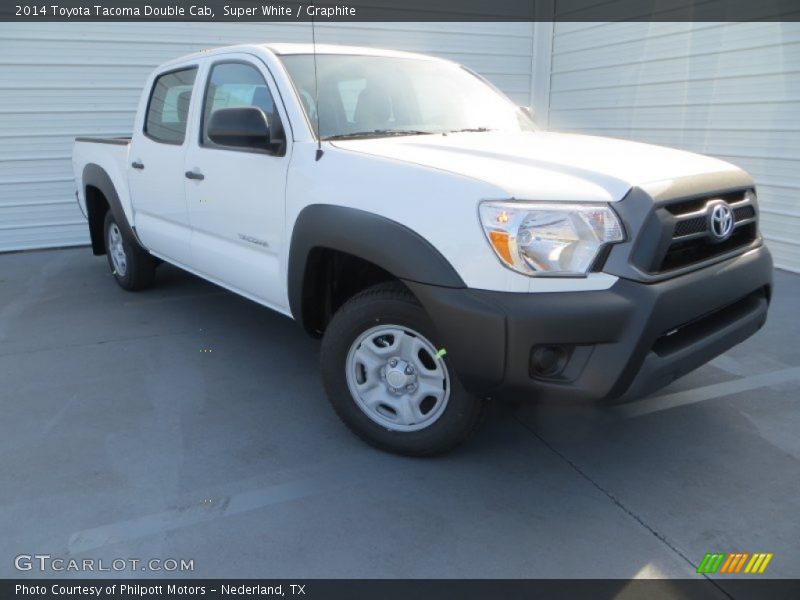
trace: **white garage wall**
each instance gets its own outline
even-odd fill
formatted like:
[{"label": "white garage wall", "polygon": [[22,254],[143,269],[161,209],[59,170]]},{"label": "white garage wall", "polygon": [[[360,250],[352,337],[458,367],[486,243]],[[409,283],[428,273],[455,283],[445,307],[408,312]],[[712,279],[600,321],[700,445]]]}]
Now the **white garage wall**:
[{"label": "white garage wall", "polygon": [[763,231],[778,266],[800,272],[800,23],[555,23],[552,36],[551,73],[549,81],[549,126],[556,129],[627,138],[672,146],[714,155],[745,168],[753,175],[758,185]]},{"label": "white garage wall", "polygon": [[[70,159],[73,137],[81,135],[129,135],[142,85],[151,69],[166,60],[205,48],[245,42],[311,42],[309,24],[144,23],[4,23],[0,25],[0,251],[72,245],[88,243],[88,229],[75,201]],[[317,24],[317,41],[382,47],[427,53],[459,61],[481,73],[522,104],[530,102],[533,24],[527,23],[360,23],[351,25]]]}]

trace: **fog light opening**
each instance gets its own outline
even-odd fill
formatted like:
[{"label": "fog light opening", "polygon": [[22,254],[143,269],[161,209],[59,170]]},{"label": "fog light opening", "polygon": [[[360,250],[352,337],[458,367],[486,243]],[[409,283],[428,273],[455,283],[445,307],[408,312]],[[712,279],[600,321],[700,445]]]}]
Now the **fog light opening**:
[{"label": "fog light opening", "polygon": [[571,346],[557,345],[537,345],[532,348],[530,362],[530,372],[533,377],[552,378],[559,376],[564,370],[568,362],[571,350]]}]

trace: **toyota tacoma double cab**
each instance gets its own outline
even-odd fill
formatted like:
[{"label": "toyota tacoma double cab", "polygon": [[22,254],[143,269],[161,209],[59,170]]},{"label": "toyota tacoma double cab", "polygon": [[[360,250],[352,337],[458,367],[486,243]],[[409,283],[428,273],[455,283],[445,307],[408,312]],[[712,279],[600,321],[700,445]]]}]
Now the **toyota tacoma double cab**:
[{"label": "toyota tacoma double cab", "polygon": [[77,138],[73,158],[78,201],[87,218],[93,254],[106,254],[111,274],[125,290],[142,290],[155,282],[157,266],[165,261],[295,319],[311,335],[321,338],[321,374],[328,397],[338,415],[361,438],[382,449],[409,455],[429,455],[446,451],[465,439],[480,421],[486,400],[508,398],[611,403],[637,399],[694,369],[755,333],[765,323],[772,286],[772,260],[759,232],[756,191],[750,175],[727,162],[692,153],[630,141],[539,130],[531,116],[473,71],[447,60],[402,52],[322,45],[258,44],[213,49],[175,60],[155,69],[144,87],[130,138]]}]

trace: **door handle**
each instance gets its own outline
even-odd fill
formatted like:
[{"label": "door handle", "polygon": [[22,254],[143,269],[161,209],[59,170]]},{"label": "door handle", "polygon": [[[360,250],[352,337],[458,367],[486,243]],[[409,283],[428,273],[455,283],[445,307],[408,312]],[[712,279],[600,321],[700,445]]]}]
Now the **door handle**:
[{"label": "door handle", "polygon": [[131,166],[132,168],[141,170],[144,169],[144,164],[140,162],[136,161],[135,161],[131,163]]},{"label": "door handle", "polygon": [[189,179],[198,180],[202,180],[204,179],[204,175],[200,173],[192,171],[186,171],[185,173],[185,177]]}]

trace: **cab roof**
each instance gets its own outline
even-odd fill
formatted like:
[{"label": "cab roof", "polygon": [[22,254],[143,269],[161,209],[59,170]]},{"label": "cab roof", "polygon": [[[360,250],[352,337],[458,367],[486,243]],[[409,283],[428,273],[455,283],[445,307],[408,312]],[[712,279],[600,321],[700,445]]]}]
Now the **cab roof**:
[{"label": "cab roof", "polygon": [[317,44],[315,49],[313,44],[293,43],[270,43],[261,45],[277,55],[311,54],[315,51],[319,54],[357,55],[423,59],[432,60],[443,60],[422,54],[400,51],[367,47],[327,44]]},{"label": "cab roof", "polygon": [[[309,43],[268,43],[260,44],[250,43],[215,47],[178,57],[161,64],[156,70],[157,72],[209,56],[235,52],[266,52],[278,56],[309,54],[314,53],[314,45]],[[452,61],[423,54],[367,47],[327,44],[316,44],[316,55],[352,55],[403,58],[441,62],[453,64]]]}]

